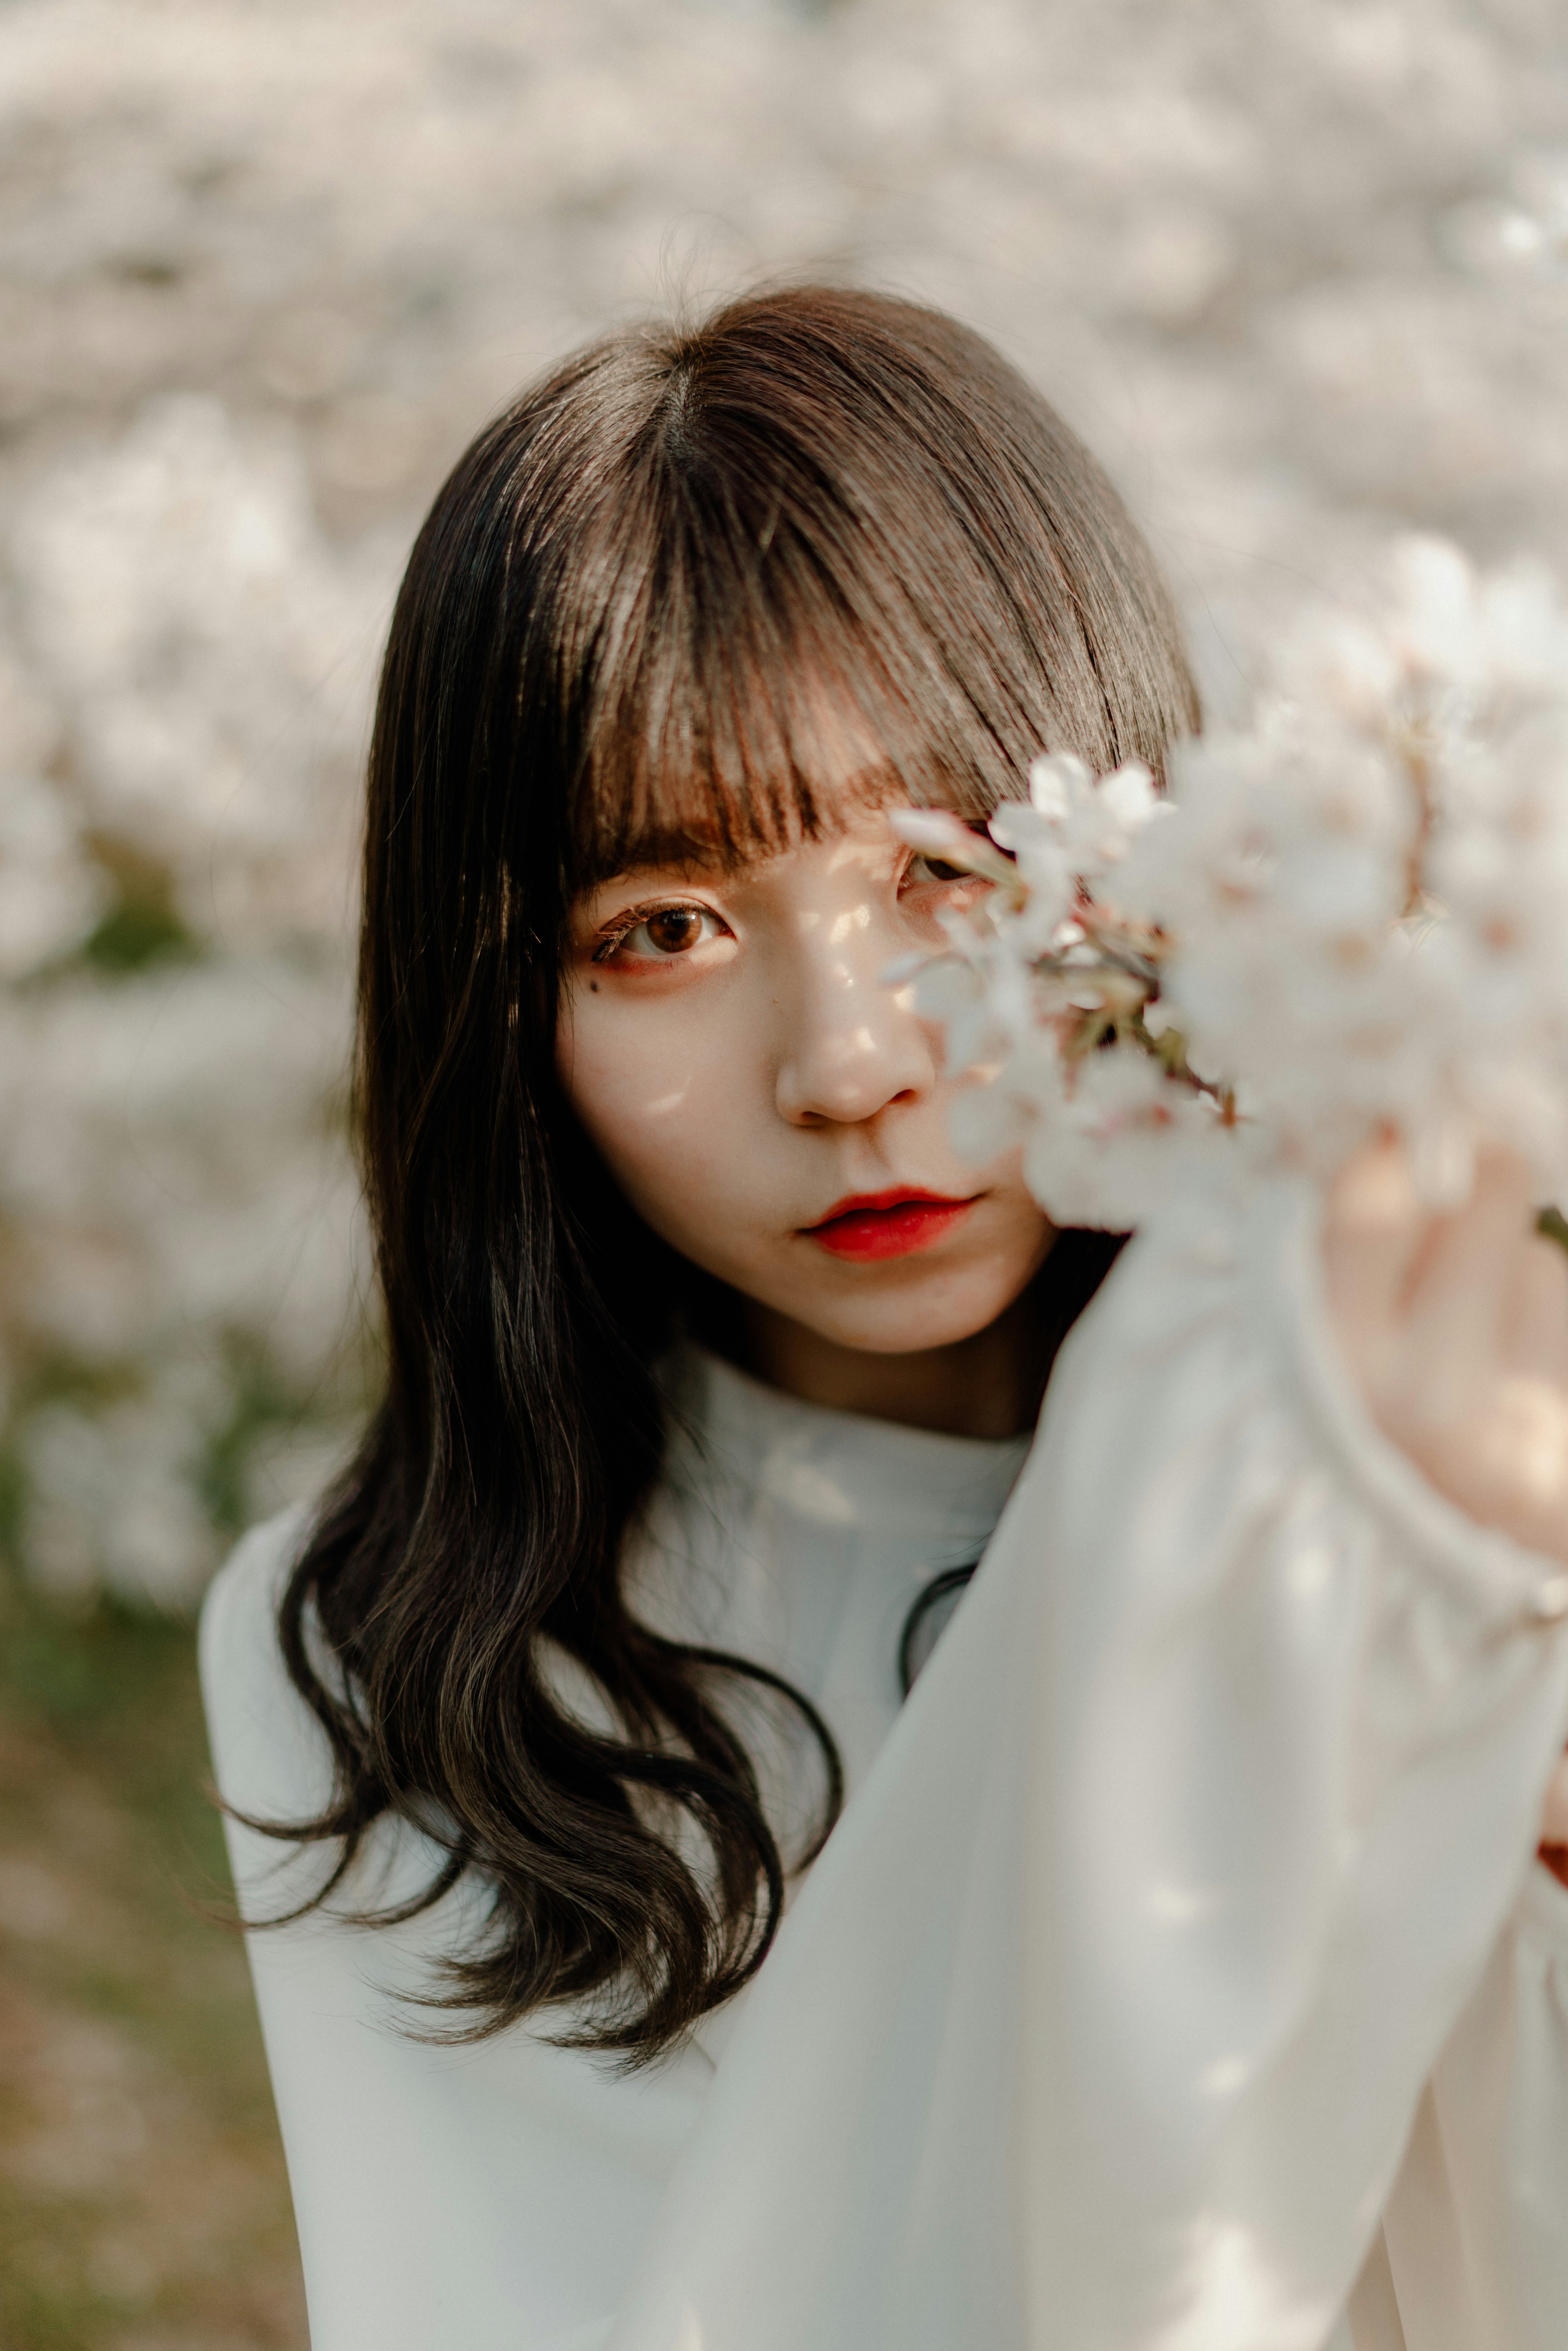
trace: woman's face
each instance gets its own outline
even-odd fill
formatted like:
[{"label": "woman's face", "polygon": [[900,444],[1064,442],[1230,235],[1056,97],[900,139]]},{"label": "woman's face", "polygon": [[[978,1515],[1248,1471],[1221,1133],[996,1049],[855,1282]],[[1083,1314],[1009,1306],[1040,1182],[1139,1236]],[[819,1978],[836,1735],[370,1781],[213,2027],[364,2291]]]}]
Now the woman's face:
[{"label": "woman's face", "polygon": [[867,807],[831,839],[806,842],[729,872],[695,862],[632,871],[586,894],[576,905],[559,1038],[559,1066],[570,1100],[620,1186],[648,1224],[685,1257],[751,1299],[836,1345],[893,1355],[948,1346],[989,1327],[1022,1292],[1048,1252],[1053,1231],[1024,1186],[1016,1153],[983,1168],[958,1156],[949,1137],[949,1108],[961,1081],[943,1076],[941,1031],[914,1010],[911,987],[888,988],[882,976],[895,957],[946,944],[936,916],[984,886],[931,867],[895,838],[882,808]]}]

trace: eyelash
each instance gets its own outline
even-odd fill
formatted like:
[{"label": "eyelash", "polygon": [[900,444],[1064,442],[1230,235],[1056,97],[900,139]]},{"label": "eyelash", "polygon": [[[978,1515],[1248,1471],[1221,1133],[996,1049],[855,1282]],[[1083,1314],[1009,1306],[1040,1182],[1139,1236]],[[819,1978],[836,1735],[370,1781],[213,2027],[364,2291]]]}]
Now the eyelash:
[{"label": "eyelash", "polygon": [[695,901],[679,901],[662,898],[626,909],[600,933],[590,959],[596,965],[604,964],[634,931],[652,917],[662,913],[691,911],[711,915],[714,911]]},{"label": "eyelash", "polygon": [[[658,914],[689,910],[711,916],[713,910],[695,901],[657,899],[626,909],[600,933],[590,959],[596,965],[607,963],[630,935],[644,923]],[[943,862],[917,852],[904,868],[904,883],[913,879],[932,886],[951,887],[973,883],[975,877]]]},{"label": "eyelash", "polygon": [[[972,883],[977,877],[968,872],[922,852],[915,852],[905,870],[904,880],[917,879],[930,885],[948,887]],[[915,874],[916,867],[926,868],[923,874]]]}]

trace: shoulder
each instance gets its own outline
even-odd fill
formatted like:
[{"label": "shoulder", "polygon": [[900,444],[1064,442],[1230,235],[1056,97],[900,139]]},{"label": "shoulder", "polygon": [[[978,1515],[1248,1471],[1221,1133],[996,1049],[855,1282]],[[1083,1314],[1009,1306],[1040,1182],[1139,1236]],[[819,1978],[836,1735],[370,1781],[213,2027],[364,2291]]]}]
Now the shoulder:
[{"label": "shoulder", "polygon": [[202,1689],[216,1778],[225,1802],[243,1812],[298,1818],[319,1808],[329,1776],[324,1737],[287,1672],[277,1636],[277,1610],[285,1586],[310,1534],[311,1509],[301,1504],[261,1524],[245,1535],[209,1588],[202,1607],[199,1650]]},{"label": "shoulder", "polygon": [[207,1589],[201,1610],[201,1656],[204,1679],[212,1667],[223,1670],[235,1635],[243,1636],[265,1614],[270,1616],[276,1610],[287,1578],[301,1555],[311,1529],[311,1510],[308,1504],[296,1504],[250,1530],[241,1539]]}]

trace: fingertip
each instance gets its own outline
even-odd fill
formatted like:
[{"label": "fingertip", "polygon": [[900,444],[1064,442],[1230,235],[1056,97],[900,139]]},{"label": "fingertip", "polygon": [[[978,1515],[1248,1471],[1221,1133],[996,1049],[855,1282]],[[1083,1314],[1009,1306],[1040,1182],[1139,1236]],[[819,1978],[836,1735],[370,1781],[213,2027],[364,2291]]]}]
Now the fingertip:
[{"label": "fingertip", "polygon": [[1351,1236],[1387,1236],[1409,1226],[1418,1227],[1430,1211],[1417,1190],[1407,1151],[1392,1136],[1368,1145],[1345,1163],[1328,1186],[1329,1217],[1337,1228]]},{"label": "fingertip", "polygon": [[1501,1337],[1507,1358],[1516,1368],[1559,1382],[1568,1375],[1568,1256],[1554,1243],[1531,1233],[1519,1252],[1509,1285]]},{"label": "fingertip", "polygon": [[1343,1343],[1353,1357],[1396,1308],[1432,1219],[1432,1213],[1418,1193],[1406,1153],[1396,1140],[1385,1137],[1360,1152],[1339,1171],[1327,1188],[1322,1238],[1324,1274],[1329,1304]]}]

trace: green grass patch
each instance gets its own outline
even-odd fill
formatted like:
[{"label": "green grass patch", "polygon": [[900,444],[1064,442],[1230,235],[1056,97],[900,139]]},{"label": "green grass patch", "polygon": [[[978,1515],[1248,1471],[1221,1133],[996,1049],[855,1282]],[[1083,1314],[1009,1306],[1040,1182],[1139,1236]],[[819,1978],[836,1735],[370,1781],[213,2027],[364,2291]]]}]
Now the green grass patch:
[{"label": "green grass patch", "polygon": [[241,1941],[217,1917],[231,1901],[220,1823],[206,1790],[207,1761],[192,1626],[106,1601],[78,1615],[58,1610],[0,1574],[0,2342],[7,2351],[112,2351],[128,2339],[298,2351],[304,2339],[296,2245],[273,2110]]}]

